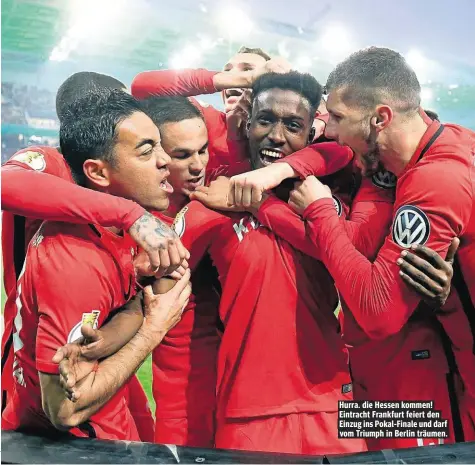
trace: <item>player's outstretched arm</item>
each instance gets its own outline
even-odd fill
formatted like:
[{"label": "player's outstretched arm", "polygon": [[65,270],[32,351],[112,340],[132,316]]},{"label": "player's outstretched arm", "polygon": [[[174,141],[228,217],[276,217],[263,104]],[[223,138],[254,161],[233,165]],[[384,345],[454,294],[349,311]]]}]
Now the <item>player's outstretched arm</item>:
[{"label": "player's outstretched arm", "polygon": [[132,82],[131,87],[132,95],[137,98],[146,98],[152,95],[174,96],[178,95],[185,96],[196,96],[202,94],[209,94],[232,88],[246,88],[251,87],[255,80],[261,75],[267,72],[285,72],[290,71],[290,65],[283,59],[279,57],[267,61],[265,65],[258,69],[250,71],[232,72],[234,73],[211,71],[204,69],[165,70],[149,71],[143,72],[137,75]]},{"label": "player's outstretched arm", "polygon": [[[415,244],[424,245],[434,250],[444,258],[454,237],[459,236],[469,222],[473,200],[471,196],[470,180],[463,166],[448,161],[444,167],[438,163],[422,165],[421,169],[412,171],[406,176],[398,180],[398,191],[394,212],[392,228],[373,263],[356,250],[338,221],[332,201],[327,198],[318,180],[314,180],[313,201],[304,212],[308,233],[315,243],[319,243],[322,251],[322,260],[333,277],[340,292],[361,328],[372,338],[379,339],[397,333],[407,321],[421,300],[421,296],[403,284],[397,262],[401,252]],[[448,190],[439,190],[448,169],[454,170],[454,181]]]},{"label": "player's outstretched arm", "polygon": [[353,160],[353,153],[346,147],[342,147],[333,141],[311,145],[284,158],[266,167],[232,177],[228,198],[230,205],[248,208],[252,204],[260,201],[264,192],[273,189],[286,179],[293,178],[299,178],[304,179],[308,176],[324,176],[332,174],[346,167]]},{"label": "player's outstretched arm", "polygon": [[[68,386],[75,386],[71,397],[74,401],[69,399],[61,384],[60,376],[40,372],[40,382],[42,394],[43,408],[50,421],[59,429],[68,429],[76,426],[87,420],[105,404],[124,384],[156,346],[160,343],[167,332],[180,320],[184,308],[188,302],[191,293],[190,274],[188,270],[181,280],[167,293],[160,295],[155,294],[149,285],[144,291],[145,316],[142,326],[132,340],[115,354],[99,363],[96,368],[77,385],[73,373],[64,373]],[[52,361],[57,361],[55,356]]]},{"label": "player's outstretched arm", "polygon": [[145,213],[145,209],[132,201],[82,187],[52,174],[36,171],[25,166],[5,164],[1,169],[2,185],[2,210],[21,216],[31,218],[80,224],[94,223],[106,227],[115,227],[121,229],[128,229]]},{"label": "player's outstretched arm", "polygon": [[159,272],[163,275],[170,273],[179,267],[188,253],[177,236],[170,227],[147,212],[135,202],[82,187],[52,174],[36,171],[23,164],[8,165],[2,166],[2,209],[17,215],[31,218],[79,224],[95,224],[127,230],[138,245],[146,251],[150,258],[154,273]]}]

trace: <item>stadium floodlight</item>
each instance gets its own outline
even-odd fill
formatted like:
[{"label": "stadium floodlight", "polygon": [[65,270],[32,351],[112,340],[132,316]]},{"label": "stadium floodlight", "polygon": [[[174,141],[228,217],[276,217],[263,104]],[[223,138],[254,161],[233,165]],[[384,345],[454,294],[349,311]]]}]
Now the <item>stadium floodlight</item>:
[{"label": "stadium floodlight", "polygon": [[246,13],[238,7],[229,5],[224,7],[218,11],[216,18],[217,24],[222,34],[230,40],[241,40],[247,38],[253,29],[254,28],[254,24]]},{"label": "stadium floodlight", "polygon": [[426,104],[430,103],[433,99],[433,90],[429,88],[425,87],[422,87],[421,90],[421,102],[423,105]]},{"label": "stadium floodlight", "polygon": [[324,30],[318,42],[323,53],[323,57],[328,59],[331,61],[342,60],[353,51],[356,49],[356,45],[347,27],[340,23],[333,22],[328,24]]},{"label": "stadium floodlight", "polygon": [[204,51],[208,51],[212,49],[216,46],[216,41],[214,41],[208,37],[206,36],[198,36],[199,40],[199,45],[200,49]]},{"label": "stadium floodlight", "polygon": [[301,55],[297,58],[297,59],[294,64],[295,68],[299,71],[307,71],[311,68],[312,64],[312,60],[309,56]]},{"label": "stadium floodlight", "polygon": [[422,52],[417,49],[413,48],[405,55],[405,58],[410,67],[414,70],[420,82],[424,84],[428,82],[428,78],[430,74],[429,68],[430,64],[429,60],[424,56]]},{"label": "stadium floodlight", "polygon": [[191,44],[187,44],[182,51],[178,52],[172,56],[169,62],[169,66],[173,69],[194,68],[198,67],[200,61],[202,56],[202,52],[200,48]]},{"label": "stadium floodlight", "polygon": [[70,19],[70,24],[66,33],[52,51],[49,58],[52,61],[63,61],[67,59],[74,50],[78,47],[79,43],[88,41],[92,42],[96,41],[102,36],[107,35],[115,31],[121,31],[119,25],[125,14],[125,10],[124,5],[126,0],[103,0],[99,1],[93,0],[77,0],[71,2]]},{"label": "stadium floodlight", "polygon": [[283,40],[279,42],[277,46],[279,56],[289,59],[290,55],[290,53],[288,49],[288,44],[286,40]]}]

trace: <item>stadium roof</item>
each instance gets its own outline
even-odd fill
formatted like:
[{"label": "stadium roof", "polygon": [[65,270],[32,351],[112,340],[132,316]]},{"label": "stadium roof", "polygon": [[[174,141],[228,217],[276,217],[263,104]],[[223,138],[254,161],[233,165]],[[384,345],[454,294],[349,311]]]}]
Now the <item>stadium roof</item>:
[{"label": "stadium roof", "polygon": [[443,100],[458,108],[463,104],[474,107],[475,61],[475,30],[472,23],[475,16],[475,2],[468,0],[453,0],[449,3],[405,0],[385,5],[375,0],[295,0],[291,2],[280,0],[164,0],[2,0],[2,70],[7,79],[16,79],[20,73],[35,75],[38,86],[54,89],[71,73],[86,69],[112,74],[129,83],[134,75],[143,70],[176,67],[220,69],[226,61],[241,45],[260,46],[270,53],[287,56],[298,70],[311,72],[323,82],[335,64],[352,51],[370,45],[382,45],[397,49],[408,58],[425,86],[424,97],[440,110]]}]

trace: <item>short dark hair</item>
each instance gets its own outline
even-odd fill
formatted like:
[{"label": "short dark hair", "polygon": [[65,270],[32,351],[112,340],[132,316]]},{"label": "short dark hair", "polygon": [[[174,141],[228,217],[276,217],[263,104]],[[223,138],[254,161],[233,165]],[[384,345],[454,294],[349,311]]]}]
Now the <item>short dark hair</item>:
[{"label": "short dark hair", "polygon": [[142,111],[140,103],[130,95],[118,89],[91,89],[71,104],[60,125],[60,143],[61,151],[72,172],[73,177],[78,184],[85,185],[86,178],[83,171],[83,164],[88,159],[101,159],[114,165],[114,147],[117,135],[116,130],[118,125],[134,113]]},{"label": "short dark hair", "polygon": [[252,87],[252,101],[254,102],[259,94],[270,89],[275,89],[290,90],[301,95],[308,101],[312,111],[316,111],[320,103],[322,95],[322,87],[314,77],[307,73],[300,73],[296,71],[292,71],[287,73],[266,73],[257,78]]},{"label": "short dark hair", "polygon": [[254,54],[258,55],[262,57],[267,61],[271,59],[270,55],[265,52],[260,48],[250,48],[245,46],[241,46],[237,53],[247,53]]},{"label": "short dark hair", "polygon": [[434,121],[440,121],[439,118],[439,114],[434,111],[426,109],[423,110],[430,119]]},{"label": "short dark hair", "polygon": [[326,91],[329,92],[334,89],[343,89],[343,100],[352,102],[361,107],[370,108],[382,102],[392,104],[398,111],[405,112],[417,111],[420,106],[420,96],[421,88],[415,72],[408,64],[402,55],[391,49],[375,47],[370,47],[354,53],[338,65],[329,75],[326,86]]},{"label": "short dark hair", "polygon": [[61,121],[69,106],[77,99],[90,90],[94,90],[100,88],[117,89],[122,90],[126,89],[126,85],[111,76],[93,72],[77,72],[69,77],[62,83],[57,92],[56,99],[56,112],[59,119]]},{"label": "short dark hair", "polygon": [[187,98],[182,96],[162,97],[153,96],[141,101],[144,111],[159,128],[162,124],[177,122],[189,119],[198,118],[203,119],[203,116],[197,107]]}]

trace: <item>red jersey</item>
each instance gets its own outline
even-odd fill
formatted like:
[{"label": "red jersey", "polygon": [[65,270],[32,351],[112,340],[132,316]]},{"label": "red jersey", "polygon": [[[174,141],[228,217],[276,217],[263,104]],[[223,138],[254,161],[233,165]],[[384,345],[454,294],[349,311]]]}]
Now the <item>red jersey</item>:
[{"label": "red jersey", "polygon": [[[209,94],[218,92],[214,86],[213,77],[218,72],[201,69],[187,69],[182,71],[166,70],[142,72],[135,77],[131,85],[131,91],[133,96],[139,99],[144,99],[152,95],[165,96],[194,96],[202,94]],[[220,111],[205,103],[192,98],[191,100],[200,110],[204,118],[208,133],[210,159],[206,170],[211,170],[220,166],[243,160],[239,143],[235,148],[235,141],[228,141],[226,116],[224,112]]]},{"label": "red jersey", "polygon": [[[322,199],[310,205],[304,213],[312,240],[319,245],[323,259],[361,328],[372,338],[382,338],[398,332],[412,314],[420,300],[419,296],[405,285],[399,277],[399,268],[396,263],[402,249],[407,248],[414,244],[425,244],[444,256],[453,237],[459,236],[461,240],[458,256],[461,272],[473,306],[475,295],[475,280],[471,278],[475,271],[475,133],[453,125],[442,126],[435,120],[428,128],[410,162],[397,181],[396,198],[391,230],[373,264],[355,249],[334,212],[333,201]],[[451,183],[446,182],[447,172],[451,173]],[[469,311],[469,321],[473,321],[473,312]]]},{"label": "red jersey", "polygon": [[74,184],[69,168],[61,154],[54,147],[36,146],[20,150],[2,167],[2,207],[3,211],[2,228],[2,247],[4,274],[4,282],[7,298],[4,311],[4,332],[2,338],[2,409],[5,405],[5,396],[12,384],[12,366],[13,360],[11,348],[13,319],[16,312],[15,302],[16,282],[24,262],[26,247],[43,219],[76,223],[96,223],[106,226],[113,226],[123,229],[129,229],[136,220],[145,213],[144,209],[132,201],[83,188]]},{"label": "red jersey", "polygon": [[[229,417],[258,416],[306,411],[336,411],[338,399],[351,399],[350,379],[344,349],[332,311],[336,303],[336,295],[328,291],[333,287],[323,273],[320,285],[308,282],[314,276],[319,265],[294,251],[289,245],[266,230],[249,214],[236,214],[224,215],[210,210],[196,202],[191,202],[183,217],[182,228],[184,232],[182,239],[185,243],[187,234],[207,249],[218,270],[223,289],[220,307],[220,316],[225,328],[219,353],[218,370],[218,415]],[[255,389],[256,385],[268,385],[272,382],[274,388],[270,390]],[[319,363],[315,364],[315,353],[319,353]],[[275,389],[275,379],[279,380],[278,389]],[[265,260],[256,258],[264,255]],[[262,341],[267,349],[263,350]]]},{"label": "red jersey", "polygon": [[[210,416],[212,421],[214,415],[216,400],[215,392],[216,386],[216,363],[220,337],[217,330],[219,295],[215,289],[213,279],[215,275],[210,262],[204,259],[208,248],[203,241],[184,233],[185,227],[184,216],[190,205],[177,214],[174,222],[177,233],[182,236],[183,243],[190,252],[189,266],[192,272],[193,293],[179,323],[167,333],[161,343],[153,352],[153,393],[156,404],[156,418],[157,424],[155,442],[168,443],[198,447],[214,447],[214,431],[204,434],[205,417]],[[186,419],[186,427],[178,433],[170,424],[179,419]],[[162,214],[154,212],[156,216],[171,225],[173,219]],[[195,206],[193,201],[191,208],[196,208],[199,204]]]},{"label": "red jersey", "polygon": [[[58,223],[44,223],[30,243],[23,270],[18,282],[17,303],[13,340],[15,354],[14,367],[15,382],[12,398],[8,403],[3,415],[3,429],[56,431],[43,412],[38,372],[58,375],[58,365],[51,362],[57,348],[80,337],[80,326],[87,321],[97,328],[105,321],[113,309],[121,308],[135,293],[135,272],[133,264],[134,249],[132,240],[128,236],[120,237],[99,226]],[[138,440],[138,434],[122,389],[85,423],[71,430],[73,434],[107,439]]]}]

